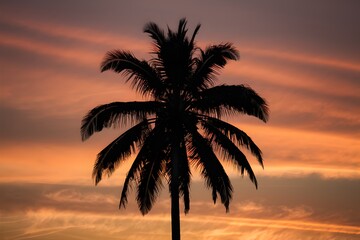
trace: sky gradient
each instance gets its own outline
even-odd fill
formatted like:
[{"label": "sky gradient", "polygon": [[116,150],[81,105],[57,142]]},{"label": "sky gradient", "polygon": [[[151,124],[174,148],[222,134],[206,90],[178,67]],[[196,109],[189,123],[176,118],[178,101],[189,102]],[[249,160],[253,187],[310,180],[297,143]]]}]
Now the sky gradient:
[{"label": "sky gradient", "polygon": [[255,188],[246,176],[242,177],[232,167],[226,167],[234,186],[235,195],[230,205],[230,213],[226,214],[223,206],[212,203],[211,194],[197,172],[193,172],[191,190],[191,208],[188,215],[181,214],[181,239],[232,240],[265,240],[290,239],[351,240],[360,238],[360,30],[360,1],[270,1],[171,1],[107,1],[100,3],[96,1],[16,1],[0,1],[0,239],[144,239],[170,239],[170,200],[166,185],[151,212],[144,216],[137,210],[133,194],[129,199],[129,207],[118,211],[118,203],[124,178],[131,162],[131,158],[110,177],[94,187],[91,173],[96,154],[125,129],[108,129],[91,137],[87,142],[81,142],[80,125],[82,117],[91,109],[101,104],[116,101],[144,100],[121,76],[111,72],[100,73],[99,65],[106,52],[113,49],[131,50],[138,58],[149,59],[152,46],[149,37],[141,31],[147,22],[154,21],[164,28],[176,26],[180,18],[186,17],[191,32],[198,23],[202,24],[196,43],[202,47],[223,42],[232,42],[240,52],[240,61],[229,63],[218,78],[217,84],[247,84],[269,101],[271,119],[265,124],[251,117],[236,115],[225,119],[246,132],[263,151],[265,168],[261,168],[250,154],[245,151],[258,178],[259,190]]}]

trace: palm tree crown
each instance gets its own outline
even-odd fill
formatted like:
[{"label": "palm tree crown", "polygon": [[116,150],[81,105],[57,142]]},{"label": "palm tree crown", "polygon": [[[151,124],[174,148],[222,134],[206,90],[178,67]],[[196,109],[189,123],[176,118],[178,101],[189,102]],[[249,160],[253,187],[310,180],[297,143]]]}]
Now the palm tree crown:
[{"label": "palm tree crown", "polygon": [[93,171],[93,176],[97,185],[104,174],[110,175],[123,161],[133,153],[137,154],[125,179],[120,201],[120,207],[126,205],[130,185],[135,183],[137,187],[137,203],[142,214],[148,213],[156,199],[162,186],[162,182],[166,180],[170,187],[171,199],[183,197],[185,214],[189,211],[190,205],[189,195],[191,174],[190,167],[194,166],[200,171],[212,193],[214,204],[219,196],[227,211],[232,196],[233,188],[219,158],[229,161],[238,168],[241,174],[247,173],[253,183],[257,186],[255,175],[246,157],[239,148],[245,147],[256,157],[259,163],[263,165],[262,152],[246,133],[221,119],[222,116],[238,113],[254,116],[265,122],[268,118],[268,107],[266,101],[250,88],[243,85],[215,85],[217,75],[229,60],[237,60],[239,56],[238,52],[231,43],[212,45],[202,49],[196,46],[194,39],[201,25],[197,25],[191,37],[187,36],[186,19],[181,19],[176,32],[169,29],[165,32],[154,23],[150,22],[144,28],[144,32],[148,34],[153,41],[154,47],[150,61],[138,60],[131,52],[120,50],[109,51],[101,64],[101,71],[111,70],[117,73],[122,73],[136,90],[149,99],[149,101],[117,102],[101,105],[91,110],[82,120],[81,135],[83,140],[106,127],[131,124],[131,128],[125,131],[98,154]]}]

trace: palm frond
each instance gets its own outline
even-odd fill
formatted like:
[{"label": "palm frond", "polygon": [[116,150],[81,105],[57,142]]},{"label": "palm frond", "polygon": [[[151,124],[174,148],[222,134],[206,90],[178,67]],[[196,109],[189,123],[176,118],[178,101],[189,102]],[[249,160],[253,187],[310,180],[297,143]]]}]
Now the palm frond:
[{"label": "palm frond", "polygon": [[143,154],[141,154],[141,150],[133,162],[132,165],[127,174],[124,182],[120,199],[119,208],[124,207],[125,209],[127,202],[128,204],[128,198],[127,198],[131,182],[135,179],[139,177],[139,172],[142,167],[144,164],[145,158],[143,158]]},{"label": "palm frond", "polygon": [[157,126],[151,139],[148,139],[152,141],[147,141],[147,144],[142,147],[147,153],[145,159],[146,159],[139,175],[139,179],[137,193],[137,200],[139,208],[143,215],[147,214],[151,209],[157,197],[162,186],[161,177],[163,173],[165,166],[166,161],[169,157],[169,153],[167,149],[169,144],[165,139],[164,131],[158,126]]},{"label": "palm frond", "polygon": [[268,105],[265,99],[261,97],[252,89],[243,85],[219,85],[202,91],[201,96],[201,100],[194,102],[194,108],[204,113],[212,113],[218,115],[222,113],[227,113],[238,112],[253,116],[254,116],[267,123],[269,116],[269,112]]},{"label": "palm frond", "polygon": [[190,43],[192,45],[194,45],[195,38],[201,26],[201,24],[198,24],[195,29],[191,38]]},{"label": "palm frond", "polygon": [[119,207],[125,207],[127,202],[127,197],[130,181],[136,180],[138,187],[138,192],[137,199],[140,211],[145,215],[151,208],[153,203],[156,199],[162,185],[160,177],[163,171],[163,162],[168,158],[166,150],[168,144],[165,140],[164,133],[160,126],[156,126],[147,136],[126,177],[121,195]]},{"label": "palm frond", "polygon": [[214,203],[216,203],[217,198],[217,194],[219,194],[221,199],[222,205],[223,203],[227,211],[229,211],[229,204],[232,197],[232,193],[233,189],[229,178],[225,171],[220,162],[214,153],[209,142],[199,133],[194,129],[191,133],[192,141],[191,139],[190,153],[190,157],[196,166],[201,169],[201,173],[205,180],[208,187],[212,189],[212,194]]},{"label": "palm frond", "polygon": [[137,200],[140,210],[143,215],[147,214],[151,209],[153,204],[155,201],[158,195],[162,185],[161,183],[162,163],[161,159],[151,159],[151,161],[147,161],[141,169],[139,182],[138,187],[137,196]]},{"label": "palm frond", "polygon": [[156,51],[157,53],[165,41],[165,35],[163,30],[159,28],[159,27],[156,23],[150,22],[146,24],[143,30],[144,32],[149,34],[150,37],[154,40],[154,44],[156,48]]},{"label": "palm frond", "polygon": [[132,122],[141,120],[147,116],[155,113],[161,107],[161,103],[154,101],[149,101],[145,102],[115,102],[107,104],[101,105],[89,111],[87,115],[83,118],[81,128],[81,135],[83,141],[87,139],[95,132],[101,131],[104,127],[107,128],[112,126],[116,126],[116,124],[126,124],[129,119],[132,124]]},{"label": "palm frond", "polygon": [[146,119],[133,127],[126,131],[117,138],[106,147],[99,153],[95,162],[92,175],[95,180],[95,184],[98,184],[101,180],[104,173],[110,176],[120,162],[130,156],[135,150],[136,144],[141,143],[150,130],[149,127],[149,123]]},{"label": "palm frond", "polygon": [[260,149],[250,137],[243,131],[239,129],[233,125],[219,119],[210,117],[206,117],[203,121],[211,125],[216,128],[220,131],[232,141],[245,148],[251,151],[251,152],[257,159],[259,163],[263,168],[264,166],[263,161],[262,152]]},{"label": "palm frond", "polygon": [[186,25],[187,23],[186,19],[180,19],[178,27],[177,32],[172,31],[169,27],[168,30],[167,35],[161,45],[155,53],[157,57],[151,61],[156,66],[155,68],[159,71],[159,75],[165,80],[168,88],[175,89],[183,89],[184,85],[184,80],[190,76],[192,69],[193,63],[192,59],[192,55],[194,51],[193,41],[189,41],[187,34],[188,29]]},{"label": "palm frond", "polygon": [[254,183],[257,189],[257,181],[254,173],[246,157],[234,143],[224,134],[218,129],[214,126],[205,121],[201,123],[209,139],[211,139],[219,146],[219,150],[223,155],[225,159],[231,160],[234,165],[239,169],[242,175],[244,174],[244,169],[248,173],[250,180]]},{"label": "palm frond", "polygon": [[150,66],[148,62],[144,60],[140,60],[135,57],[132,53],[126,51],[118,50],[114,50],[106,53],[106,54],[101,64],[101,72],[112,70],[117,73],[123,73],[127,77],[127,81],[132,80],[131,85],[139,92],[144,95],[152,95],[156,97],[160,97],[164,89],[163,84],[156,70]]},{"label": "palm frond", "polygon": [[187,32],[186,23],[187,25],[187,20],[185,18],[181,18],[179,22],[178,29],[176,36],[179,40],[184,41],[186,37]]},{"label": "palm frond", "polygon": [[226,44],[213,45],[206,48],[203,52],[201,49],[201,54],[197,62],[197,66],[195,70],[193,78],[194,84],[198,89],[205,89],[212,85],[219,70],[224,67],[229,60],[236,60],[239,58],[239,54],[237,50],[233,46],[231,43],[224,43]]}]

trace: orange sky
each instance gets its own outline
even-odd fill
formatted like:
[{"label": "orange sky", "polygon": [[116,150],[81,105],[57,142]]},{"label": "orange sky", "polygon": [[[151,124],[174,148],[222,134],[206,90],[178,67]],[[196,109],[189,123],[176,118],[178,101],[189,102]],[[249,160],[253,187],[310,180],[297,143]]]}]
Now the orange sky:
[{"label": "orange sky", "polygon": [[79,127],[83,115],[97,105],[114,101],[142,100],[118,74],[99,72],[99,65],[106,51],[117,48],[130,50],[140,58],[150,59],[151,43],[142,30],[144,24],[151,20],[163,27],[174,27],[180,17],[188,17],[190,32],[198,22],[202,24],[198,37],[198,44],[202,47],[212,43],[232,42],[240,52],[241,60],[228,64],[219,77],[218,84],[247,84],[268,100],[271,112],[270,121],[266,124],[245,116],[233,116],[226,119],[249,134],[264,152],[265,170],[258,166],[256,160],[246,152],[258,177],[259,189],[255,189],[247,177],[241,178],[235,170],[226,165],[236,192],[228,215],[222,206],[212,204],[210,193],[197,173],[193,174],[190,214],[182,216],[182,239],[244,240],[311,239],[329,240],[338,239],[360,239],[360,80],[360,31],[358,27],[360,4],[354,1],[301,1],[294,3],[278,0],[271,2],[253,3],[242,1],[183,1],[175,2],[160,0],[153,2],[110,1],[103,5],[95,1],[63,2],[59,3],[36,0],[31,2],[9,1],[0,3],[0,188],[0,239],[149,239],[170,239],[169,195],[166,186],[151,212],[143,217],[136,208],[134,195],[125,211],[117,209],[122,183],[131,159],[110,177],[94,188],[91,176],[92,167],[97,153],[124,129],[110,129],[96,135],[84,143],[80,139]]}]

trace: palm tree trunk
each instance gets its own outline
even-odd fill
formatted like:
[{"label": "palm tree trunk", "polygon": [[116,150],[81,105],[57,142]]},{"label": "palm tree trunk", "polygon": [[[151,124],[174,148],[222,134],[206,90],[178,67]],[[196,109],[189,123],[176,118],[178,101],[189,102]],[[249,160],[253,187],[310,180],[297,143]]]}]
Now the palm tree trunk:
[{"label": "palm tree trunk", "polygon": [[179,142],[177,142],[174,146],[173,152],[171,162],[172,160],[172,171],[171,192],[171,218],[172,240],[180,240],[180,221],[179,200],[179,163],[180,149]]}]

